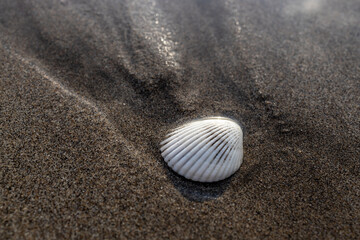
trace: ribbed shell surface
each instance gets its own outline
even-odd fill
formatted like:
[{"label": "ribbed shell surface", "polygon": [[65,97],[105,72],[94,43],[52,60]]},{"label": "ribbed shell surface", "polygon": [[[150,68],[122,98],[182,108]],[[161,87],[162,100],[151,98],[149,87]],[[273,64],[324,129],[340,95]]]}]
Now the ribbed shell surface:
[{"label": "ribbed shell surface", "polygon": [[168,166],[176,172],[184,177],[195,181],[204,182],[213,182],[222,180],[230,176],[237,171],[242,163],[243,155],[243,134],[240,126],[234,121],[228,118],[222,117],[212,117],[193,121],[183,125],[173,130],[161,144],[161,153]]}]

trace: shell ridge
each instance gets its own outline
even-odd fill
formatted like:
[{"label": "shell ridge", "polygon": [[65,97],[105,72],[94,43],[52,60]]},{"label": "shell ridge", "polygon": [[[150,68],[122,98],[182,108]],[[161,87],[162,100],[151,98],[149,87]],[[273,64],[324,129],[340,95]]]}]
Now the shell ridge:
[{"label": "shell ridge", "polygon": [[[221,151],[222,152],[221,155],[217,155],[216,158],[212,159],[212,160],[209,165],[210,166],[204,173],[205,177],[204,177],[207,182],[208,180],[208,178],[212,176],[212,172],[216,169],[218,168],[218,160],[216,159],[220,158],[218,159],[222,158],[222,157],[229,148],[229,147],[226,143],[226,141],[224,145],[224,146]],[[214,162],[215,160],[215,164]]]},{"label": "shell ridge", "polygon": [[[216,145],[215,144],[219,142],[218,140],[222,138],[228,131],[228,129],[226,129],[220,128],[218,132],[217,132],[213,134],[215,135],[210,138],[208,138],[209,141],[201,148],[204,149],[203,153],[198,156],[193,156],[193,158],[196,158],[192,163],[191,165],[187,167],[187,175],[193,175],[197,173],[196,169],[199,169],[207,160],[212,151],[214,151],[216,147]],[[190,160],[186,163],[189,164]]]},{"label": "shell ridge", "polygon": [[[199,137],[203,135],[203,132],[201,131],[207,131],[212,128],[210,127],[212,126],[207,126],[204,128],[200,128],[195,131],[190,132],[189,135],[181,139],[182,135],[179,136],[180,140],[179,140],[179,144],[176,144],[176,146],[169,147],[167,152],[165,153],[168,154],[167,158],[174,157],[180,152],[191,144],[198,139],[199,139]],[[175,140],[177,140],[179,138],[175,138],[174,141],[174,143],[178,143]]]},{"label": "shell ridge", "polygon": [[220,178],[221,180],[223,176],[223,172],[224,172],[226,167],[226,163],[230,163],[229,162],[232,157],[232,154],[234,150],[234,146],[231,146],[228,150],[226,155],[225,155],[218,161],[217,165],[218,167],[213,170],[212,174],[214,178],[218,179]]},{"label": "shell ridge", "polygon": [[238,143],[241,138],[237,135],[235,135],[233,139],[233,149],[229,152],[229,156],[225,159],[224,160],[224,166],[225,162],[228,162],[228,166],[223,169],[219,172],[220,176],[223,175],[222,177],[225,176],[224,178],[223,179],[227,176],[229,176],[229,169],[232,169],[229,167],[233,165],[233,162],[236,162],[237,158]]},{"label": "shell ridge", "polygon": [[179,171],[183,172],[185,170],[183,169],[182,169],[191,159],[199,157],[196,155],[200,155],[200,156],[205,153],[204,148],[208,143],[210,141],[205,141],[209,139],[209,136],[211,139],[212,134],[215,134],[222,130],[223,129],[215,128],[211,130],[213,131],[211,132],[209,132],[208,136],[205,137],[201,139],[199,138],[195,146],[184,156],[182,160],[177,162],[175,165],[177,165],[178,168],[179,166]]},{"label": "shell ridge", "polygon": [[[234,138],[232,138],[224,145],[227,146],[221,154],[219,158],[218,156],[216,160],[215,158],[212,163],[213,165],[209,171],[209,172],[206,178],[206,181],[209,181],[210,178],[215,178],[219,175],[219,171],[223,172],[222,171],[222,168],[221,168],[224,164],[228,156],[232,150],[234,142],[236,139]],[[214,177],[214,173],[215,171],[215,175]]]},{"label": "shell ridge", "polygon": [[[234,172],[237,171],[242,163],[243,155],[243,149],[241,145],[240,144],[241,143],[238,143],[239,144],[238,146],[238,154],[237,161],[235,163],[234,170],[235,168]],[[241,139],[239,139],[239,142],[240,142],[241,142]]]},{"label": "shell ridge", "polygon": [[[226,141],[218,141],[216,146],[213,152],[213,153],[207,158],[211,160],[210,161],[206,161],[207,166],[206,165],[202,165],[199,169],[199,171],[198,171],[200,176],[198,177],[201,179],[203,175],[206,171],[209,168],[204,168],[207,167],[213,162],[213,161],[219,153],[220,152],[226,147]],[[227,137],[230,132],[231,130],[229,130],[226,135]]]},{"label": "shell ridge", "polygon": [[233,169],[234,171],[233,166],[237,159],[238,151],[236,143],[237,143],[236,141],[234,147],[231,153],[231,156],[228,161],[228,165],[225,167],[224,168],[221,173],[222,177],[222,179],[226,178],[226,177],[231,175],[231,172]]},{"label": "shell ridge", "polygon": [[240,138],[239,149],[239,161],[237,162],[236,169],[239,169],[243,161],[243,149],[241,140]]},{"label": "shell ridge", "polygon": [[[227,141],[225,141],[225,137],[226,138],[232,133],[232,129],[229,129],[226,133],[226,135],[220,140],[222,141],[218,141],[218,143],[215,148],[213,152],[208,158],[211,161],[207,161],[208,166],[212,165],[214,160],[218,157],[220,156],[218,155],[225,151],[227,146],[226,145]],[[202,178],[202,177],[207,170],[210,170],[207,168],[200,168],[199,170],[200,178]]]},{"label": "shell ridge", "polygon": [[[191,138],[196,134],[200,135],[201,133],[202,132],[198,130],[205,130],[209,128],[211,126],[206,125],[204,126],[194,126],[193,128],[187,129],[187,130],[183,132],[180,132],[172,137],[175,137],[165,145],[163,146],[161,150],[163,151],[164,155],[166,155],[176,148],[174,147],[177,146],[181,145],[186,141]],[[186,136],[187,133],[191,133],[189,134]],[[182,136],[186,135],[185,136],[185,137]],[[180,138],[183,137],[182,139]],[[181,139],[180,141],[178,140]]]},{"label": "shell ridge", "polygon": [[215,137],[217,138],[213,138],[208,149],[205,154],[200,157],[197,162],[201,162],[201,164],[200,166],[196,166],[196,164],[193,165],[189,170],[189,172],[193,172],[196,170],[192,168],[198,167],[196,168],[199,170],[195,172],[198,176],[200,172],[199,171],[203,169],[204,164],[210,163],[209,162],[208,158],[209,159],[213,158],[214,152],[218,151],[219,145],[220,145],[224,142],[219,140],[223,139],[230,131],[229,129],[224,129],[220,134]]},{"label": "shell ridge", "polygon": [[236,172],[236,170],[239,168],[236,168],[237,163],[239,158],[239,151],[235,150],[234,155],[234,156],[231,163],[227,169],[226,168],[225,175],[228,176],[229,176]]},{"label": "shell ridge", "polygon": [[178,174],[195,181],[212,182],[222,180],[234,174],[241,166],[243,159],[243,133],[241,128],[235,120],[223,117],[209,117],[186,123],[176,128],[166,135],[166,139],[160,143],[160,148],[161,154],[168,166]]},{"label": "shell ridge", "polygon": [[[174,155],[172,160],[168,163],[170,164],[174,166],[176,165],[176,161],[177,163],[181,157],[183,159],[186,154],[188,159],[190,152],[192,153],[194,149],[194,146],[200,142],[210,134],[211,134],[211,130],[215,128],[213,125],[212,128],[209,128],[208,132],[205,134],[199,131],[197,136],[201,135],[201,137],[199,137],[194,140],[195,137],[188,140],[186,147],[183,146],[182,150]],[[181,146],[177,147],[180,148],[181,148]],[[174,161],[175,163],[174,165],[173,165]]]},{"label": "shell ridge", "polygon": [[238,169],[239,169],[239,168],[242,163],[243,154],[242,141],[240,136],[237,142],[237,160],[236,160],[233,168],[235,169],[234,172]]},{"label": "shell ridge", "polygon": [[173,135],[185,130],[192,128],[197,127],[200,125],[202,125],[202,123],[197,121],[192,124],[189,123],[182,126],[178,127],[170,132],[166,135],[168,137],[162,142],[165,142],[169,140],[171,140],[171,138]]},{"label": "shell ridge", "polygon": [[[223,155],[227,150],[229,148],[228,141],[225,141],[225,140],[221,142],[220,148],[218,148],[216,153],[215,156],[214,155],[209,163],[210,168],[204,169],[200,177],[207,181],[208,176],[212,174],[211,173],[216,167],[218,163],[217,164],[217,159],[221,159],[221,158]],[[231,133],[230,131],[229,135]],[[215,160],[215,164],[214,162]]]},{"label": "shell ridge", "polygon": [[[229,143],[227,144],[229,145],[233,144],[234,140],[234,138],[231,138],[231,136],[234,131],[234,129],[229,130],[232,131],[228,134],[228,138],[230,138],[230,141],[226,141],[226,139],[223,139],[225,143]],[[220,154],[220,153],[219,151],[217,155],[215,155],[214,159],[216,159],[218,154]],[[224,153],[225,152],[222,152],[220,158],[221,158]]]},{"label": "shell ridge", "polygon": [[[209,126],[209,124],[202,124],[198,123],[200,124],[190,125],[190,126],[179,129],[179,131],[169,133],[169,134],[166,140],[164,140],[161,144],[163,149],[166,146],[172,145],[170,144],[180,137],[181,136],[187,133],[198,130],[207,126]],[[183,131],[180,131],[181,130]],[[172,136],[169,136],[170,135]]]}]

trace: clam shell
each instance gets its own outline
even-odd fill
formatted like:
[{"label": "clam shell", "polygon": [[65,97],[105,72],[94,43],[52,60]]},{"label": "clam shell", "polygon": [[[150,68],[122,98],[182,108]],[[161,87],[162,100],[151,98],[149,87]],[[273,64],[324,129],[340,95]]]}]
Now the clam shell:
[{"label": "clam shell", "polygon": [[211,117],[193,121],[183,125],[175,129],[167,135],[166,139],[161,144],[161,154],[167,164],[171,168],[177,173],[188,179],[201,182],[213,182],[222,180],[230,176],[237,171],[242,163],[243,157],[243,133],[241,127],[234,121],[228,118],[222,117]]}]

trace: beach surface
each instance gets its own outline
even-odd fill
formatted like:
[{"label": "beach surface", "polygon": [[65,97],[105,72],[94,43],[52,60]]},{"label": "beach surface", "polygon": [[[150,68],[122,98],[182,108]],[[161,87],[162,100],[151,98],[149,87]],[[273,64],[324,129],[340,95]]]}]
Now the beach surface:
[{"label": "beach surface", "polygon": [[[39,1],[1,0],[0,5],[0,234],[2,239],[286,239],[360,239],[360,2],[356,0],[287,0],[170,1],[166,0]],[[226,180],[210,184],[189,181],[170,170],[160,155],[159,144],[169,130],[192,119],[219,115],[229,117],[239,122],[244,132],[244,161],[238,172]]]}]

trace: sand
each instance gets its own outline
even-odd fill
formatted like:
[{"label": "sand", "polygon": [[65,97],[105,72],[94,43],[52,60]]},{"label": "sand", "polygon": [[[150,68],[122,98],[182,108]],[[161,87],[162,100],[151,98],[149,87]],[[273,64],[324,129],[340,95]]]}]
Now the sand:
[{"label": "sand", "polygon": [[[360,239],[360,4],[357,0],[301,1],[189,1],[120,1],[116,0],[96,1],[36,1],[2,0],[0,4],[0,204],[0,235],[2,239],[307,239]],[[191,119],[216,115],[228,116],[239,121],[244,130],[244,162],[239,171],[229,179],[213,184],[196,183],[182,178],[167,167],[160,155],[159,144],[168,130]]]}]

